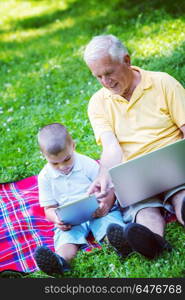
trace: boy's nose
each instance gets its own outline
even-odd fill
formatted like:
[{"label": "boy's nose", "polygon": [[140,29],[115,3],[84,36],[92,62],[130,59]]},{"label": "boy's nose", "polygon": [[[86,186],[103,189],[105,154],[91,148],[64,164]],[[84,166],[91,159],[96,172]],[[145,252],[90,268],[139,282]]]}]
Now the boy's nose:
[{"label": "boy's nose", "polygon": [[58,167],[61,171],[64,167],[63,165],[59,164]]}]

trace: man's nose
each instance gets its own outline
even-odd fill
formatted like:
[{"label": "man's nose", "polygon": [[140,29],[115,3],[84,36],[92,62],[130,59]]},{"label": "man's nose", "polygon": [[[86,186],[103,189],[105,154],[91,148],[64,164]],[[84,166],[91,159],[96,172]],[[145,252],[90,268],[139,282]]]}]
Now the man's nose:
[{"label": "man's nose", "polygon": [[109,77],[105,76],[103,76],[102,79],[102,84],[109,87],[111,83],[111,79]]}]

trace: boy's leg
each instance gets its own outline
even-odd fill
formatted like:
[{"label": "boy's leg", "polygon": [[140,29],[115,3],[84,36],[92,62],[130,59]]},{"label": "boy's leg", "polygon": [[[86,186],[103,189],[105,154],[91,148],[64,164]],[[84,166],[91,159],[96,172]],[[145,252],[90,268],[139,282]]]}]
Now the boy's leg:
[{"label": "boy's leg", "polygon": [[63,257],[60,256],[47,247],[45,246],[40,246],[39,248],[38,246],[34,254],[34,257],[38,266],[40,270],[49,275],[58,274],[63,274],[64,271],[66,271],[70,270],[70,267]]},{"label": "boy's leg", "polygon": [[60,256],[62,257],[68,262],[70,262],[76,255],[80,245],[68,243],[69,244],[65,244],[58,248],[59,249],[55,252]]},{"label": "boy's leg", "polygon": [[44,246],[38,247],[35,252],[34,256],[38,266],[41,270],[49,275],[55,274],[61,274],[65,271],[71,269],[68,263],[76,254],[80,245],[86,243],[86,237],[88,233],[88,228],[84,224],[72,227],[71,230],[63,231],[57,228],[55,231],[54,240],[55,253],[48,248]]},{"label": "boy's leg", "polygon": [[185,225],[185,190],[182,190],[178,192],[171,197],[171,202],[174,208],[177,219],[182,225]]}]

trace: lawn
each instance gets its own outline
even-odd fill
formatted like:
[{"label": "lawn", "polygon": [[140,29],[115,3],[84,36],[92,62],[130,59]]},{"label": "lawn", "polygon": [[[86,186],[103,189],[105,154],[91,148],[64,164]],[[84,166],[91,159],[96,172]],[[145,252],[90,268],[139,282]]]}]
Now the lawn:
[{"label": "lawn", "polygon": [[[1,122],[0,133],[1,164],[0,169],[0,182],[6,182],[18,180],[38,173],[45,163],[37,146],[36,135],[40,127],[51,122],[60,122],[67,126],[77,145],[77,151],[95,158],[100,156],[101,148],[96,145],[92,130],[87,117],[87,105],[90,97],[100,86],[90,73],[82,59],[83,49],[92,36],[104,33],[117,35],[125,44],[129,50],[133,64],[149,70],[165,71],[172,75],[185,86],[185,2],[181,0],[172,1],[148,0],[109,0],[105,1],[91,0],[86,1],[78,0],[36,0],[9,0],[0,2],[0,107],[0,118]],[[174,247],[173,253],[165,253],[159,258],[150,262],[136,253],[124,260],[120,260],[110,247],[104,245],[102,250],[96,250],[89,253],[80,252],[73,263],[74,271],[65,275],[71,277],[184,277],[185,265],[184,247],[185,243],[185,233],[183,227],[175,223],[167,225],[166,238]],[[33,277],[45,276],[40,272],[36,272]]]}]

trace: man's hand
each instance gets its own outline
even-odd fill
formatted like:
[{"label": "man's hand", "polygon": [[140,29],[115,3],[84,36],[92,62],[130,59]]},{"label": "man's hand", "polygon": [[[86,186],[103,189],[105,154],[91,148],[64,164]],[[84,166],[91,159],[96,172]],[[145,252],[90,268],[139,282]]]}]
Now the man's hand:
[{"label": "man's hand", "polygon": [[95,212],[93,215],[94,218],[99,218],[104,216],[107,215],[110,209],[106,202],[101,201],[99,207]]},{"label": "man's hand", "polygon": [[98,209],[97,209],[93,215],[94,218],[97,218],[102,217],[108,214],[114,204],[115,200],[115,196],[113,188],[111,188],[108,193],[106,197],[102,198],[99,201],[100,204]]},{"label": "man's hand", "polygon": [[95,194],[96,194],[97,199],[101,199],[107,196],[110,190],[111,182],[111,180],[107,170],[104,167],[103,171],[101,171],[99,175],[91,185],[88,190],[87,192],[89,195],[94,193]]}]

